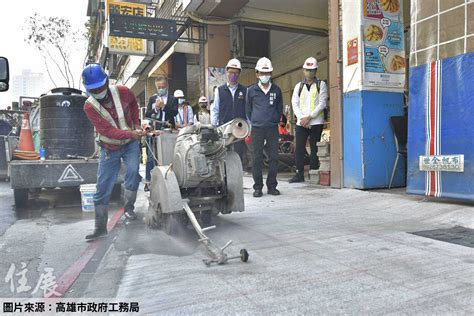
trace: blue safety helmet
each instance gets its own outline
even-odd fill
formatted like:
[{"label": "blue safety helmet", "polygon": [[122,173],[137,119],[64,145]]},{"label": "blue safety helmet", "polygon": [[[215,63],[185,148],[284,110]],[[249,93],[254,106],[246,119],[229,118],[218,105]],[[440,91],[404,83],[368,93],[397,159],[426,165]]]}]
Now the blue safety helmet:
[{"label": "blue safety helmet", "polygon": [[105,85],[107,81],[107,75],[101,65],[97,63],[91,63],[84,68],[82,75],[83,84],[87,90],[97,89]]}]

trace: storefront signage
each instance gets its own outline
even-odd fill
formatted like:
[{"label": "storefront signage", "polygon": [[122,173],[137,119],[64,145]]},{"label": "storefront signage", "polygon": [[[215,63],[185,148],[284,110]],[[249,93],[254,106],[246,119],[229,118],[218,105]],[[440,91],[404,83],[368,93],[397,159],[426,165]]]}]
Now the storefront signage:
[{"label": "storefront signage", "polygon": [[402,0],[363,0],[362,32],[363,44],[363,89],[390,90],[396,90],[403,91],[405,86],[406,60],[405,56],[404,33],[402,9]]},{"label": "storefront signage", "polygon": [[[109,35],[108,38],[108,42],[109,52],[113,53],[133,55],[146,55],[147,49],[146,40],[141,38],[128,37],[127,35],[123,36],[117,36]],[[112,1],[108,1],[107,12],[110,20],[110,15],[117,15],[117,14],[129,16],[140,16],[142,17],[146,15],[146,4]]]},{"label": "storefront signage", "polygon": [[134,38],[140,38],[154,40],[166,40],[171,41],[176,40],[176,21],[174,20],[160,19],[148,17],[114,14],[110,14],[110,34],[116,36],[124,36]]},{"label": "storefront signage", "polygon": [[458,172],[464,172],[464,155],[438,155],[434,156],[419,156],[419,167],[421,171],[435,171]]}]

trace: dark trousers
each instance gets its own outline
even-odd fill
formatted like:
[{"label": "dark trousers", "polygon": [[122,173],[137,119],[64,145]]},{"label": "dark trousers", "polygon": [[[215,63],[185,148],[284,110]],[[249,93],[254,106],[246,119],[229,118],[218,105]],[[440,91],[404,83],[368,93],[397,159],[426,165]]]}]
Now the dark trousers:
[{"label": "dark trousers", "polygon": [[153,137],[151,137],[147,136],[146,143],[147,141],[146,149],[147,157],[145,173],[145,177],[147,181],[150,181],[151,179],[151,172],[155,165],[155,163],[152,152],[149,147],[153,148],[154,144],[154,142]]},{"label": "dark trousers", "polygon": [[323,128],[323,125],[313,125],[308,128],[296,125],[295,137],[296,135],[295,161],[296,167],[299,173],[304,173],[304,168],[306,148],[306,144],[309,136],[310,150],[311,150],[310,159],[310,169],[319,169],[319,160],[317,154],[317,147],[316,143],[320,141],[321,136]]},{"label": "dark trousers", "polygon": [[267,155],[269,166],[268,174],[266,182],[267,188],[271,189],[276,187],[278,183],[276,178],[278,169],[278,153],[279,139],[278,128],[276,125],[275,127],[267,128],[252,127],[251,134],[251,141],[253,149],[253,166],[252,170],[254,182],[254,189],[263,189],[263,178],[262,174],[263,162],[263,155],[264,149]]}]

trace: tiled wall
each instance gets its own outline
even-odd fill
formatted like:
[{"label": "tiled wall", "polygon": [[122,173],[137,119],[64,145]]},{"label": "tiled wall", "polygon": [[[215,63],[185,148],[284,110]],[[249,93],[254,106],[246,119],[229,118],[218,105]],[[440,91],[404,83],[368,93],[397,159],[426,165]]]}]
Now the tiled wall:
[{"label": "tiled wall", "polygon": [[451,57],[469,52],[474,52],[474,0],[411,0],[411,41],[410,66],[415,66],[428,63],[433,60]]}]

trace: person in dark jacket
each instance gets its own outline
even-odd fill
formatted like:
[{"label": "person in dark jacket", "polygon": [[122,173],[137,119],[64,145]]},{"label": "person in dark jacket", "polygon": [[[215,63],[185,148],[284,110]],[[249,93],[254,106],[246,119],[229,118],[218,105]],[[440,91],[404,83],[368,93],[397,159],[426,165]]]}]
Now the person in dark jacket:
[{"label": "person in dark jacket", "polygon": [[282,93],[280,88],[270,80],[273,69],[271,62],[268,58],[263,57],[256,63],[256,75],[259,81],[258,83],[248,87],[246,103],[246,114],[251,123],[251,142],[253,145],[253,166],[252,170],[254,182],[254,197],[261,197],[263,185],[262,169],[263,165],[263,155],[264,147],[270,164],[266,183],[269,195],[279,195],[280,191],[276,188],[278,183],[276,178],[278,169],[278,142],[279,140],[278,127],[283,110],[283,106]]},{"label": "person in dark jacket", "polygon": [[160,121],[167,122],[167,124],[156,124],[156,128],[160,129],[167,126],[174,127],[175,123],[174,118],[177,113],[178,106],[177,101],[169,91],[167,78],[163,76],[160,76],[155,79],[155,84],[157,91],[157,93],[150,97],[148,103],[145,115],[146,118],[150,119],[154,119]]},{"label": "person in dark jacket", "polygon": [[[155,129],[161,129],[169,127],[174,128],[175,124],[174,118],[177,112],[177,101],[168,90],[168,83],[167,78],[163,76],[160,76],[155,79],[155,84],[157,93],[150,97],[144,117],[150,120],[150,124]],[[151,179],[151,171],[155,164],[152,153],[149,147],[147,145],[147,158],[145,174],[146,180],[148,183]],[[152,137],[147,137],[147,142],[150,146],[152,142]],[[144,187],[145,192],[149,191],[149,187],[147,182]]]},{"label": "person in dark jacket", "polygon": [[[215,126],[219,126],[228,122],[236,118],[246,119],[245,108],[245,103],[247,88],[239,83],[238,81],[241,71],[241,64],[239,60],[234,58],[229,60],[226,66],[226,71],[227,83],[220,86],[215,90],[214,101],[210,109],[211,115],[211,124]],[[233,149],[239,156],[242,162],[244,162],[244,153],[245,143],[241,141],[233,144]]]}]

